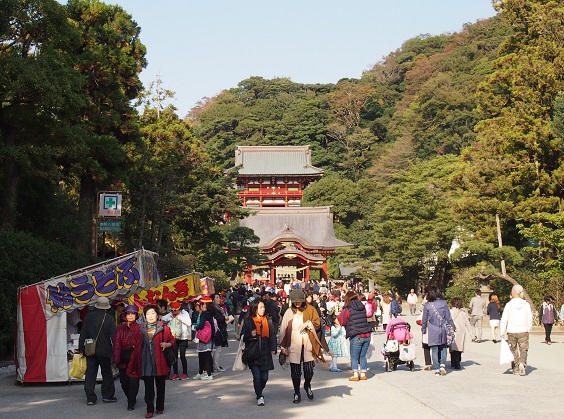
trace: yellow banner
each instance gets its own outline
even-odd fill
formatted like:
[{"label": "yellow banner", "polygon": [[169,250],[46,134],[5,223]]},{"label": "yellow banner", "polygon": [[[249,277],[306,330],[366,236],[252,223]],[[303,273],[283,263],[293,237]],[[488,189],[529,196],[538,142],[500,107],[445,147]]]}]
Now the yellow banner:
[{"label": "yellow banner", "polygon": [[134,304],[140,308],[148,304],[156,304],[157,300],[162,299],[166,300],[169,304],[175,301],[181,302],[187,299],[201,295],[202,291],[199,273],[192,273],[162,282],[157,286],[141,292],[130,297],[127,303]]}]

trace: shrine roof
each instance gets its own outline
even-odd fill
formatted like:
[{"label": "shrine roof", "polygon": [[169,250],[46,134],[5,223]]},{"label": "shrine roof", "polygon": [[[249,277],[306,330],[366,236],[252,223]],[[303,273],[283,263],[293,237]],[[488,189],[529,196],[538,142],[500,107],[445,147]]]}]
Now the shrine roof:
[{"label": "shrine roof", "polygon": [[253,209],[254,214],[240,221],[240,226],[252,228],[260,240],[257,246],[264,249],[270,248],[281,242],[299,242],[305,249],[332,250],[343,247],[351,247],[355,245],[342,241],[335,237],[333,225],[333,215],[330,211],[330,207],[324,207],[299,207],[277,208],[261,208]]},{"label": "shrine roof", "polygon": [[311,151],[308,146],[238,146],[235,152],[235,167],[227,170],[238,169],[239,176],[260,175],[264,176],[283,175],[315,175],[319,176],[323,174],[323,170],[311,165]]}]

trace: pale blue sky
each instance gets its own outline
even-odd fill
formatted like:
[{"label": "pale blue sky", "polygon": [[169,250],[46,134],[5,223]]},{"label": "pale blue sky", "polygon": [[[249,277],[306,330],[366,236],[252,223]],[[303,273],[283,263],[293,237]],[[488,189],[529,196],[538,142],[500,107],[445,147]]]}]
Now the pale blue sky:
[{"label": "pale blue sky", "polygon": [[280,1],[253,0],[104,0],[109,4],[118,4],[130,13],[142,30],[140,39],[147,47],[148,66],[140,76],[146,87],[160,75],[164,87],[177,93],[173,103],[178,109],[179,116],[183,118],[202,97],[211,97],[251,76],[261,76],[265,78],[286,77],[297,83],[335,83],[342,78],[357,78],[391,52],[401,47],[403,42],[420,34],[438,34],[460,31],[464,23],[472,23],[496,14],[489,0],[407,0],[393,1],[371,0],[287,0]]}]

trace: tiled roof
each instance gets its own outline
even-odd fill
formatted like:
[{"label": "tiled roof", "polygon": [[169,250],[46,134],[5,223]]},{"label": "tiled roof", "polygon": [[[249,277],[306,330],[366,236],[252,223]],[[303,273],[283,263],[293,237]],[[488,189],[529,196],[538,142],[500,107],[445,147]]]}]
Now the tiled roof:
[{"label": "tiled roof", "polygon": [[311,165],[311,151],[308,146],[238,146],[235,152],[235,165],[239,170],[239,175],[262,175],[266,176],[281,175],[322,175],[324,171]]},{"label": "tiled roof", "polygon": [[342,247],[353,247],[354,245],[335,238],[333,223],[333,216],[330,211],[330,207],[300,207],[278,208],[263,208],[253,209],[254,214],[240,221],[240,226],[251,228],[260,239],[258,247],[265,248],[271,247],[278,241],[294,241],[299,242],[306,247],[312,249],[334,249]]}]

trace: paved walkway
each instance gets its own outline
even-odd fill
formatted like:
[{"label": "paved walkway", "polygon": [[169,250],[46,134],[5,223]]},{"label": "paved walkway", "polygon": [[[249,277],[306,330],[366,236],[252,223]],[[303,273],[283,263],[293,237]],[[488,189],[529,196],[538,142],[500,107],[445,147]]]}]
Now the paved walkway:
[{"label": "paved walkway", "polygon": [[[432,372],[422,371],[423,356],[419,341],[419,328],[415,324],[415,318],[409,315],[401,316],[413,325],[418,345],[418,357],[415,370],[411,372],[403,365],[399,365],[397,371],[385,373],[383,359],[379,351],[384,341],[384,333],[375,333],[376,349],[369,361],[370,376],[368,381],[349,382],[348,360],[340,359],[340,366],[346,372],[333,374],[320,365],[316,366],[312,386],[316,398],[310,402],[302,391],[302,402],[298,405],[292,404],[292,390],[289,370],[282,370],[277,363],[265,390],[266,407],[258,407],[255,400],[250,372],[236,373],[230,370],[217,374],[213,381],[167,381],[164,418],[238,418],[258,414],[271,418],[344,418],[383,414],[403,417],[410,415],[420,418],[500,418],[561,417],[563,409],[560,399],[560,389],[564,372],[564,335],[558,327],[551,346],[543,345],[544,335],[537,333],[531,335],[528,373],[526,377],[514,376],[507,365],[499,366],[499,345],[492,342],[467,343],[467,349],[463,355],[462,371],[450,371],[443,377],[436,377]],[[100,402],[94,406],[87,407],[82,385],[78,383],[71,384],[15,385],[15,375],[0,376],[0,418],[9,419],[80,417],[84,419],[105,417],[144,418],[143,385],[140,390],[137,410],[130,412],[126,410],[126,402],[117,379],[116,388],[117,403],[107,404]],[[232,366],[237,343],[231,340],[229,348],[224,348],[222,363],[225,368]],[[197,358],[192,345],[189,350],[189,372],[191,376],[197,372]],[[484,328],[484,337],[489,336],[490,328]]]}]

